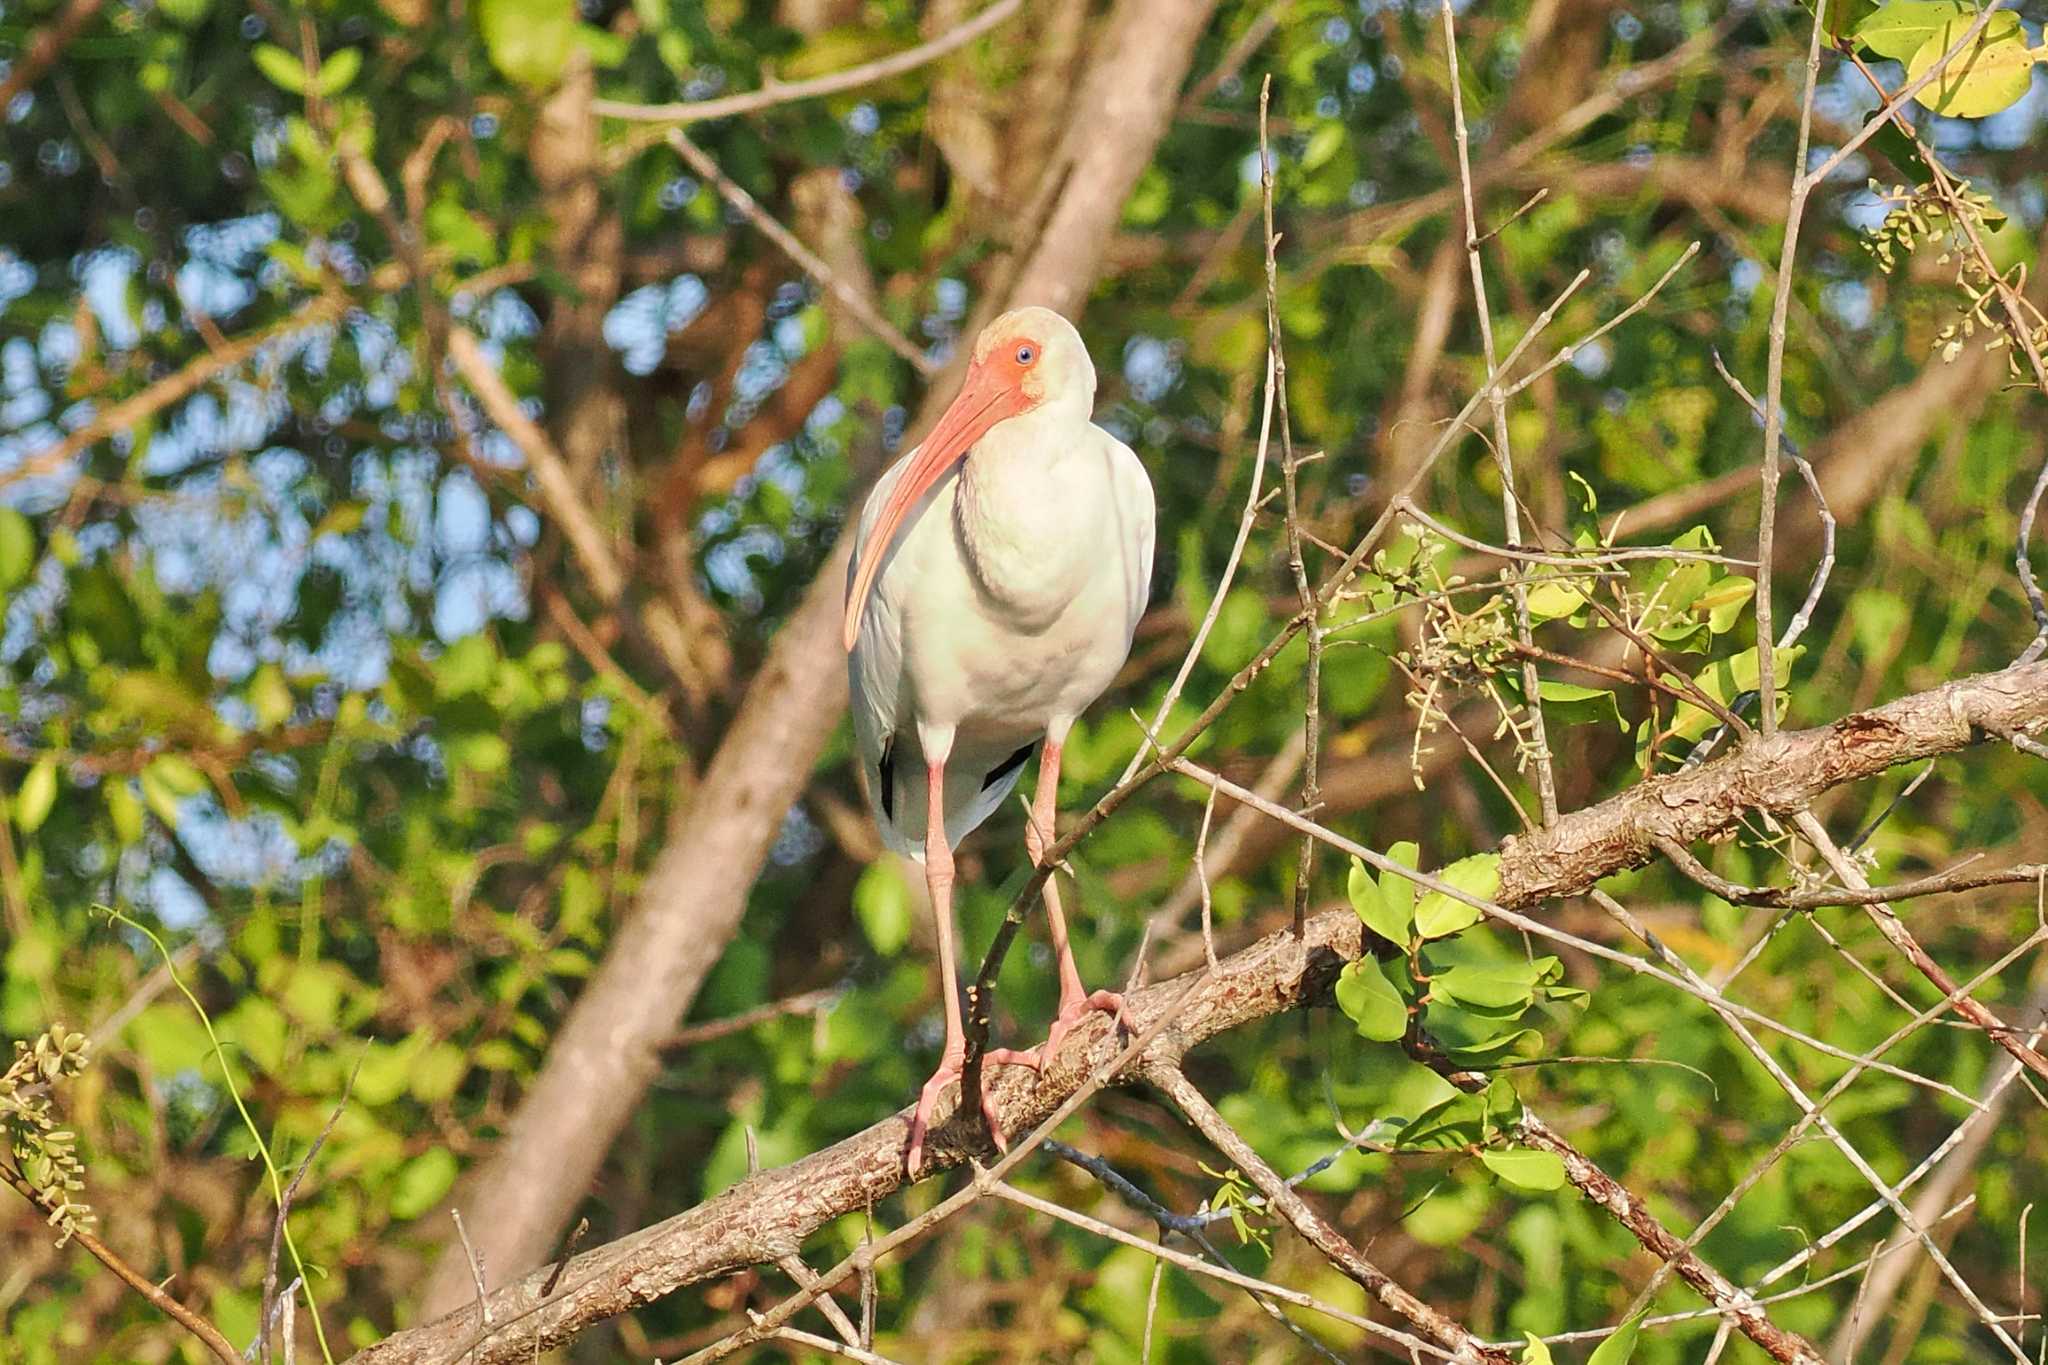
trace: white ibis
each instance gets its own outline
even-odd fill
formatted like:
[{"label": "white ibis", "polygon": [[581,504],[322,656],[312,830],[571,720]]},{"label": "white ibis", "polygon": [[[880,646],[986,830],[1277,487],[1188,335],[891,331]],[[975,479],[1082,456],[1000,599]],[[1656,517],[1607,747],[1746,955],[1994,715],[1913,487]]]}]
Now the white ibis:
[{"label": "white ibis", "polygon": [[[1081,337],[1066,318],[1031,306],[1004,314],[980,333],[959,393],[925,441],[886,470],[864,506],[855,542],[845,620],[853,723],[865,770],[867,794],[887,846],[924,863],[939,946],[946,1031],[942,1061],[921,1091],[909,1132],[908,1169],[916,1175],[932,1110],[946,1084],[961,1075],[965,1052],[951,909],[954,846],[1001,804],[1036,746],[1041,760],[1025,840],[1034,865],[1052,841],[1061,749],[1076,717],[1107,687],[1125,660],[1147,598],[1154,547],[1154,499],[1149,479],[1132,450],[1090,421],[1097,378]],[[1056,886],[1048,876],[1043,889],[1060,976],[1060,1005],[1044,1045],[1031,1051],[991,1050],[987,1063],[1044,1066],[1070,1028],[1092,1010],[1128,1019],[1119,994],[1085,989],[1075,966]],[[998,1144],[1004,1140],[986,1092],[986,1069],[980,1107]]]}]

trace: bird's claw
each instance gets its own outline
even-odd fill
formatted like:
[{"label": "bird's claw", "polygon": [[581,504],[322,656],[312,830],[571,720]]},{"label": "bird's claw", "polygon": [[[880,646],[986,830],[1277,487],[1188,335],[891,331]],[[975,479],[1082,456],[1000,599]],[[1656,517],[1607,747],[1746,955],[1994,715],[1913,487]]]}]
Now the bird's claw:
[{"label": "bird's claw", "polygon": [[[911,1120],[906,1165],[909,1178],[916,1179],[922,1175],[924,1140],[930,1128],[934,1109],[946,1086],[963,1075],[965,1057],[963,1051],[948,1051],[937,1069],[920,1090],[919,1099]],[[993,1068],[1004,1065],[1036,1065],[1026,1055],[1010,1049],[995,1049],[983,1054],[979,1091],[979,1108],[990,1135],[999,1151],[1008,1152],[1007,1138],[997,1113],[989,1087]]]},{"label": "bird's claw", "polygon": [[1119,993],[1104,989],[1064,999],[1043,1044],[1027,1053],[1015,1054],[1020,1064],[1030,1064],[1041,1072],[1054,1059],[1066,1035],[1090,1013],[1100,1012],[1112,1015],[1121,1027],[1134,1036],[1139,1032],[1138,1024],[1130,1011],[1124,996]]}]

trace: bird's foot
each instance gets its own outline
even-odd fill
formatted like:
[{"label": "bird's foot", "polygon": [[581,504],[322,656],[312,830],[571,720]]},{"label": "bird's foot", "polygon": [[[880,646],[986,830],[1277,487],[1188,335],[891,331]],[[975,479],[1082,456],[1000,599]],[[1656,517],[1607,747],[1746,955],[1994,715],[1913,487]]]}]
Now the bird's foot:
[{"label": "bird's foot", "polygon": [[[911,1120],[906,1166],[910,1177],[916,1180],[922,1173],[924,1140],[929,1131],[934,1110],[947,1085],[961,1078],[964,1068],[964,1049],[948,1050],[937,1069],[920,1090],[919,1099]],[[1033,1065],[1029,1058],[1010,1049],[995,1049],[983,1054],[978,1098],[980,1111],[992,1139],[999,1150],[1007,1152],[1007,1138],[997,1113],[989,1087],[994,1068],[1004,1065]]]},{"label": "bird's foot", "polygon": [[1003,1064],[1029,1065],[1042,1074],[1053,1059],[1068,1032],[1090,1014],[1098,1012],[1112,1015],[1124,1029],[1135,1036],[1139,1029],[1123,995],[1105,989],[1089,993],[1077,993],[1063,1001],[1043,1044],[1030,1050],[1003,1049],[987,1054],[992,1061],[1000,1057]]}]

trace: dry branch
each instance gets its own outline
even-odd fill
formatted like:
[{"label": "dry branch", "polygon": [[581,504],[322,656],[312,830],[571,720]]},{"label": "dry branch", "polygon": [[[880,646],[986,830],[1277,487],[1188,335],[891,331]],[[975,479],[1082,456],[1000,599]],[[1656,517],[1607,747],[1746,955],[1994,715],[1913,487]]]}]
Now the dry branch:
[{"label": "dry branch", "polygon": [[[1792,813],[1833,787],[1868,778],[1891,767],[2005,735],[2048,732],[2048,663],[2032,663],[1953,682],[1813,729],[1781,732],[1682,773],[1654,778],[1597,805],[1562,816],[1556,826],[1502,842],[1497,906],[1523,908],[1586,890],[1606,875],[1650,861],[1660,838],[1683,843],[1729,829],[1750,809]],[[459,1360],[474,1346],[481,1365],[522,1359],[589,1326],[698,1281],[797,1252],[809,1235],[834,1218],[871,1207],[904,1186],[905,1112],[788,1166],[766,1171],[692,1209],[573,1259],[554,1296],[542,1299],[548,1272],[537,1272],[489,1296],[498,1332],[478,1344],[479,1315],[474,1306],[394,1336],[354,1357],[356,1365],[428,1365]],[[1312,916],[1301,941],[1278,933],[1224,960],[1220,973],[1196,982],[1176,1021],[1126,1073],[1159,1073],[1206,1040],[1247,1023],[1324,1000],[1343,965],[1361,951],[1361,925],[1349,908]],[[1118,1049],[1113,1026],[1099,1020],[1080,1027],[1043,1079],[1008,1070],[991,1087],[999,1117],[1012,1133],[1030,1130],[1076,1092]],[[981,1125],[971,1119],[937,1126],[925,1154],[934,1174],[987,1151]],[[1140,1029],[1154,1025],[1190,986],[1183,978],[1147,987],[1129,997]]]}]

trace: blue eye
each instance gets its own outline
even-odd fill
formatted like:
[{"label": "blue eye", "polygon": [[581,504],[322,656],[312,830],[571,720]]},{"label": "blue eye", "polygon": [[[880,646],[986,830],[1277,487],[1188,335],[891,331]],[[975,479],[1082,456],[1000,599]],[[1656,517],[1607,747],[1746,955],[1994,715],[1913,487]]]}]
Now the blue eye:
[{"label": "blue eye", "polygon": [[1016,352],[1016,360],[1021,365],[1030,365],[1035,359],[1037,354],[1033,346],[1027,344],[1019,346]]}]

